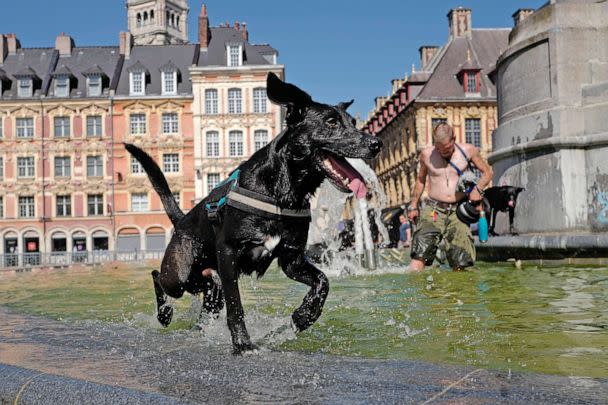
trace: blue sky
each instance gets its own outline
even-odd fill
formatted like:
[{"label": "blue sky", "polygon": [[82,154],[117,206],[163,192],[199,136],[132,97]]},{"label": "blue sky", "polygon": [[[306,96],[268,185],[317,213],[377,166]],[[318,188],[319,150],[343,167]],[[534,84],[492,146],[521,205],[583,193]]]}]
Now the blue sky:
[{"label": "blue sky", "polygon": [[[404,76],[414,64],[419,65],[418,48],[422,45],[441,45],[446,42],[448,34],[447,14],[450,9],[459,6],[472,8],[474,28],[512,27],[512,13],[519,8],[539,8],[547,0],[416,0],[380,0],[374,1],[352,0],[257,0],[206,0],[212,27],[228,20],[232,25],[236,20],[247,23],[252,43],[268,43],[280,51],[279,62],[285,65],[287,79],[310,93],[316,101],[331,103],[355,98],[355,103],[349,111],[353,114],[359,112],[364,119],[372,107],[374,97],[389,93],[391,79]],[[71,35],[79,46],[90,45],[118,45],[118,32],[127,28],[125,1],[121,0],[3,0],[1,33],[16,33],[24,47],[54,47],[54,39],[61,31]],[[197,42],[197,19],[203,0],[189,0],[191,9],[189,23],[191,41]]]}]

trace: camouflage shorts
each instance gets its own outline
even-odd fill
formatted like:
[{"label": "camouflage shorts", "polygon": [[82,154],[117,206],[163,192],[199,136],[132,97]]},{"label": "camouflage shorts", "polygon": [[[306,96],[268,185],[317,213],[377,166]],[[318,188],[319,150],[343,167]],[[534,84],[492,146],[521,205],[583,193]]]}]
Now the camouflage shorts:
[{"label": "camouflage shorts", "polygon": [[420,213],[415,231],[413,235],[411,254],[412,258],[424,261],[426,265],[431,265],[435,257],[439,243],[444,239],[446,255],[449,263],[452,268],[462,268],[472,266],[475,260],[475,248],[472,235],[469,226],[458,219],[455,212],[426,206]]}]

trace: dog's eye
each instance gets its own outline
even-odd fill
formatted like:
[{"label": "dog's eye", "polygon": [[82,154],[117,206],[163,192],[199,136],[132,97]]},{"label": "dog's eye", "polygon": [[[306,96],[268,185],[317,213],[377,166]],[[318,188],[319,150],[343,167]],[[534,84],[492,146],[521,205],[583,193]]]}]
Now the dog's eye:
[{"label": "dog's eye", "polygon": [[326,124],[330,126],[336,126],[338,124],[338,120],[336,118],[332,117],[326,120]]}]

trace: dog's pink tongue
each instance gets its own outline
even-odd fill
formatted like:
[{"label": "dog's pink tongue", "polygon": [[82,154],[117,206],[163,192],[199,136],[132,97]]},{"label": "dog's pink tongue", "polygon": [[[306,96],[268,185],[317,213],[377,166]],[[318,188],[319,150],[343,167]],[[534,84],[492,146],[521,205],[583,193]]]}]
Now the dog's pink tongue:
[{"label": "dog's pink tongue", "polygon": [[508,205],[508,206],[513,208],[514,207],[514,203],[513,200],[509,200]]},{"label": "dog's pink tongue", "polygon": [[348,187],[354,193],[357,198],[362,198],[366,196],[367,192],[367,188],[363,181],[357,178],[356,178],[349,182]]}]

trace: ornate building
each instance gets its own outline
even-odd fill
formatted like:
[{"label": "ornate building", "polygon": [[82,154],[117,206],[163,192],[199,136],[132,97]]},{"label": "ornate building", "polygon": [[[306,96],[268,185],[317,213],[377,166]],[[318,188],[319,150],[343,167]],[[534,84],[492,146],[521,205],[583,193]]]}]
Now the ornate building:
[{"label": "ornate building", "polygon": [[249,43],[249,35],[246,25],[237,22],[232,26],[225,24],[219,27],[210,28],[206,9],[203,5],[199,19],[199,33],[200,57],[197,64],[190,69],[194,94],[193,115],[194,119],[195,143],[196,196],[198,201],[242,162],[273,139],[282,129],[282,116],[280,107],[269,103],[266,96],[266,77],[269,72],[273,72],[284,79],[284,66],[277,64],[278,52],[268,45],[254,45]]},{"label": "ornate building", "polygon": [[420,46],[420,68],[417,72],[413,66],[411,75],[393,81],[391,93],[388,97],[376,97],[376,107],[369,115],[363,129],[372,134],[382,137],[385,145],[382,151],[371,163],[388,198],[388,205],[394,207],[408,203],[417,174],[419,152],[432,144],[432,133],[434,126],[441,122],[446,122],[454,128],[457,142],[469,142],[479,147],[483,156],[488,156],[492,146],[491,133],[497,127],[496,100],[496,89],[490,78],[500,51],[507,46],[509,29],[473,29],[471,9],[457,8],[448,12],[449,40],[442,46]]},{"label": "ornate building", "polygon": [[[125,151],[122,142],[133,143],[143,148],[159,163],[181,208],[187,211],[205,194],[205,188],[220,180],[239,162],[278,133],[282,124],[280,110],[269,105],[265,95],[265,73],[271,70],[283,77],[283,67],[276,64],[277,52],[268,45],[249,44],[246,26],[210,28],[204,7],[202,44],[187,44],[187,1],[170,0],[129,0],[127,4],[130,32],[120,33],[120,46],[77,47],[73,39],[63,33],[57,37],[53,48],[23,48],[14,33],[0,36],[0,213],[0,267],[34,264],[62,264],[70,251],[86,260],[90,252],[117,251],[162,251],[172,232],[172,226],[140,165]],[[209,90],[215,90],[215,98],[206,98]],[[155,23],[161,25],[160,31],[151,30]],[[167,28],[168,21],[175,21],[175,27]],[[12,253],[28,253],[18,257]]]}]

